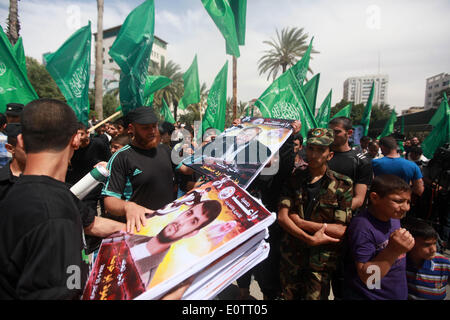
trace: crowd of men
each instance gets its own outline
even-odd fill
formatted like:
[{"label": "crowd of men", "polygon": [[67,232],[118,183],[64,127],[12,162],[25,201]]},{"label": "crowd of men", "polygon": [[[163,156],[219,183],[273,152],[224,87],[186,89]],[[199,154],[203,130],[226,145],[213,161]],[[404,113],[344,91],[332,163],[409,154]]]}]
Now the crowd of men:
[{"label": "crowd of men", "polygon": [[[260,199],[267,209],[278,214],[278,222],[269,227],[271,251],[268,258],[237,280],[241,299],[248,299],[250,281],[253,274],[266,299],[328,300],[332,288],[334,299],[367,299],[445,299],[450,261],[441,253],[448,244],[449,217],[448,198],[440,198],[446,205],[433,208],[434,190],[441,191],[448,186],[439,186],[432,178],[417,137],[404,144],[404,152],[399,150],[399,143],[391,136],[378,140],[363,136],[358,147],[350,145],[353,128],[350,118],[340,117],[331,120],[327,128],[310,129],[306,137],[300,135],[301,121],[292,121],[293,133],[279,150],[279,169],[276,173],[260,174],[246,190]],[[79,122],[71,108],[60,100],[40,99],[25,105],[9,103],[5,115],[0,115],[0,251],[0,299],[79,299],[88,274],[88,265],[98,250],[102,239],[118,232],[127,233],[140,230],[159,209],[207,180],[180,163],[174,163],[174,153],[179,158],[187,157],[216,138],[209,133],[197,146],[191,126],[159,122],[152,107],[141,107],[131,111],[121,119],[101,125],[91,124],[96,132]],[[99,165],[105,166],[110,174],[105,184],[97,187],[81,200],[70,193],[70,187]],[[180,298],[191,282],[187,281],[164,297],[168,299]],[[79,274],[78,280],[70,286],[74,274]],[[232,125],[240,124],[237,118]]]}]

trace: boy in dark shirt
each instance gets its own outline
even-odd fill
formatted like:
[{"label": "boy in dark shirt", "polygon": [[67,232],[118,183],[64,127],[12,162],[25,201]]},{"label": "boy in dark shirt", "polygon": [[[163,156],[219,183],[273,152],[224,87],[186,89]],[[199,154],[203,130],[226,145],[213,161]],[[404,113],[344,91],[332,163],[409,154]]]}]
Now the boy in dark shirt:
[{"label": "boy in dark shirt", "polygon": [[369,195],[369,207],[352,219],[347,231],[347,239],[348,249],[345,265],[345,281],[344,298],[350,300],[362,300],[366,299],[373,300],[407,300],[406,265],[406,253],[414,247],[414,239],[408,231],[400,227],[400,219],[409,211],[411,194],[411,188],[405,181],[395,175],[380,175],[375,178],[372,184]]}]

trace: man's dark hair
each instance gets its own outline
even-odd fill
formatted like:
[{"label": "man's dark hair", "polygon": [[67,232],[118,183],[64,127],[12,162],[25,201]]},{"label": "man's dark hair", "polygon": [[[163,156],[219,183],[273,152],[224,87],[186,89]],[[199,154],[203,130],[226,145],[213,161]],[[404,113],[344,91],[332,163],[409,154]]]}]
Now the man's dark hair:
[{"label": "man's dark hair", "polygon": [[373,141],[371,140],[373,139],[368,136],[363,136],[362,138],[361,136],[360,143],[363,142],[368,142]]},{"label": "man's dark hair", "polygon": [[77,118],[73,110],[64,102],[54,99],[37,99],[27,104],[24,108],[21,119],[22,130],[25,152],[28,153],[36,153],[44,151],[60,151],[66,148],[72,137],[77,132],[78,124]]},{"label": "man's dark hair", "polygon": [[85,126],[82,122],[78,122],[77,129],[77,130],[81,130],[86,131],[87,129],[86,124]]},{"label": "man's dark hair", "polygon": [[119,127],[117,126],[122,126],[123,128],[127,127],[125,126],[125,122],[123,118],[120,118],[116,120],[111,124],[114,126],[117,128]]},{"label": "man's dark hair", "polygon": [[422,155],[423,153],[423,151],[421,147],[417,146],[412,146],[409,151],[410,155],[412,153],[419,155]]},{"label": "man's dark hair", "polygon": [[383,146],[387,149],[390,150],[397,150],[398,145],[397,144],[396,140],[392,137],[390,136],[385,137],[381,138],[379,143],[380,147]]},{"label": "man's dark hair", "polygon": [[158,128],[161,135],[168,133],[170,137],[175,130],[175,126],[169,122],[165,121],[160,123],[159,122]]},{"label": "man's dark hair", "polygon": [[403,227],[409,231],[414,238],[422,238],[426,240],[431,239],[438,239],[438,234],[434,228],[428,223],[421,219],[413,217],[407,217],[402,224]]},{"label": "man's dark hair", "polygon": [[397,176],[393,175],[379,175],[374,178],[372,184],[370,188],[370,192],[373,192],[377,194],[381,197],[384,197],[390,194],[405,192],[411,191],[411,187],[404,180]]},{"label": "man's dark hair", "polygon": [[128,134],[122,133],[124,134],[120,134],[112,138],[110,143],[116,143],[121,145],[124,146],[130,143],[131,141],[130,137]]},{"label": "man's dark hair", "polygon": [[220,213],[222,208],[220,202],[216,200],[207,200],[199,203],[202,204],[202,211],[208,218],[208,220],[203,223],[198,229],[201,229],[216,219]]},{"label": "man's dark hair", "polygon": [[0,113],[0,130],[7,122],[7,117],[2,113]]},{"label": "man's dark hair", "polygon": [[333,119],[329,122],[329,126],[332,125],[338,125],[343,127],[346,131],[353,129],[352,122],[350,118],[344,117],[338,117]]},{"label": "man's dark hair", "polygon": [[298,134],[294,134],[293,137],[293,142],[294,140],[298,140],[300,141],[300,145],[304,144],[303,143],[303,135],[302,137],[301,133],[296,133]]},{"label": "man's dark hair", "polygon": [[372,146],[376,146],[379,147],[379,143],[375,141],[370,141],[368,145],[368,147]]}]

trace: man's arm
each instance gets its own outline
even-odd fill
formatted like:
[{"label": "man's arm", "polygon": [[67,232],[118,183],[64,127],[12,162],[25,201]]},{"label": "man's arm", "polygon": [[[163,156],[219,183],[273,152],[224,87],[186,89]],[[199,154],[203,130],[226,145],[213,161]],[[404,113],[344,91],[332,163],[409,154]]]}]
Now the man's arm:
[{"label": "man's arm", "polygon": [[[305,220],[301,218],[296,214],[289,214],[289,216],[294,223],[300,228],[308,233],[313,234],[320,230],[324,224]],[[342,240],[344,236],[347,226],[340,224],[333,224],[327,223],[326,234],[333,238]]]},{"label": "man's arm", "polygon": [[421,196],[424,191],[424,183],[422,177],[421,179],[413,180],[412,183],[412,192],[417,195],[420,196]]},{"label": "man's arm", "polygon": [[146,222],[146,214],[152,214],[154,211],[139,205],[131,201],[127,201],[110,196],[104,198],[105,208],[108,212],[114,215],[121,216],[126,216],[127,222],[126,227],[126,231],[130,233],[134,231],[134,227],[139,232],[142,224],[145,228]]},{"label": "man's arm", "polygon": [[305,231],[298,227],[292,219],[288,208],[282,207],[278,213],[278,221],[281,227],[290,234],[295,237],[301,240],[310,246],[315,246],[319,245],[339,242],[341,240],[330,237],[324,233],[327,227],[327,224],[322,224],[321,228],[312,236],[306,233]]},{"label": "man's arm", "polygon": [[354,184],[354,195],[352,199],[352,207],[351,205],[352,210],[355,210],[363,205],[365,198],[368,186],[365,184]]},{"label": "man's arm", "polygon": [[126,224],[110,219],[105,218],[96,216],[92,224],[85,228],[84,227],[85,234],[99,237],[103,238],[107,237],[116,232],[122,231],[126,231]]}]

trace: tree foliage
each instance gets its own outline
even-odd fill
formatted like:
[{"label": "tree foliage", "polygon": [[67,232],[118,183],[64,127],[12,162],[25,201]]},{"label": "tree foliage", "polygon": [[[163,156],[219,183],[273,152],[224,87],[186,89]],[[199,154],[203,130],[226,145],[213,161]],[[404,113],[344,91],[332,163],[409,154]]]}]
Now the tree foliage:
[{"label": "tree foliage", "polygon": [[[381,105],[373,105],[371,115],[371,122],[374,122],[378,120],[389,119],[392,109],[386,103]],[[362,118],[365,108],[365,104],[361,103],[362,104],[357,104],[352,106],[352,110],[350,115],[353,125],[358,125]],[[331,108],[330,118],[332,117],[343,108],[349,104],[350,102],[343,99]]]},{"label": "tree foliage", "polygon": [[[281,70],[283,74],[288,68],[293,66],[304,54],[308,48],[309,44],[307,41],[308,34],[304,32],[304,28],[291,27],[293,28],[283,28],[280,34],[277,28],[276,33],[277,38],[269,41],[263,41],[263,43],[269,45],[270,49],[264,51],[264,55],[259,59],[258,64],[259,75],[267,73],[267,81],[272,76],[274,81]],[[312,48],[311,53],[320,53]],[[312,69],[308,68],[310,72],[313,73]]]},{"label": "tree foliage", "polygon": [[30,57],[26,57],[26,62],[27,74],[31,84],[40,98],[52,98],[64,101],[66,101],[64,97],[58,87],[56,83],[46,69],[44,65],[40,64],[36,59]]}]

